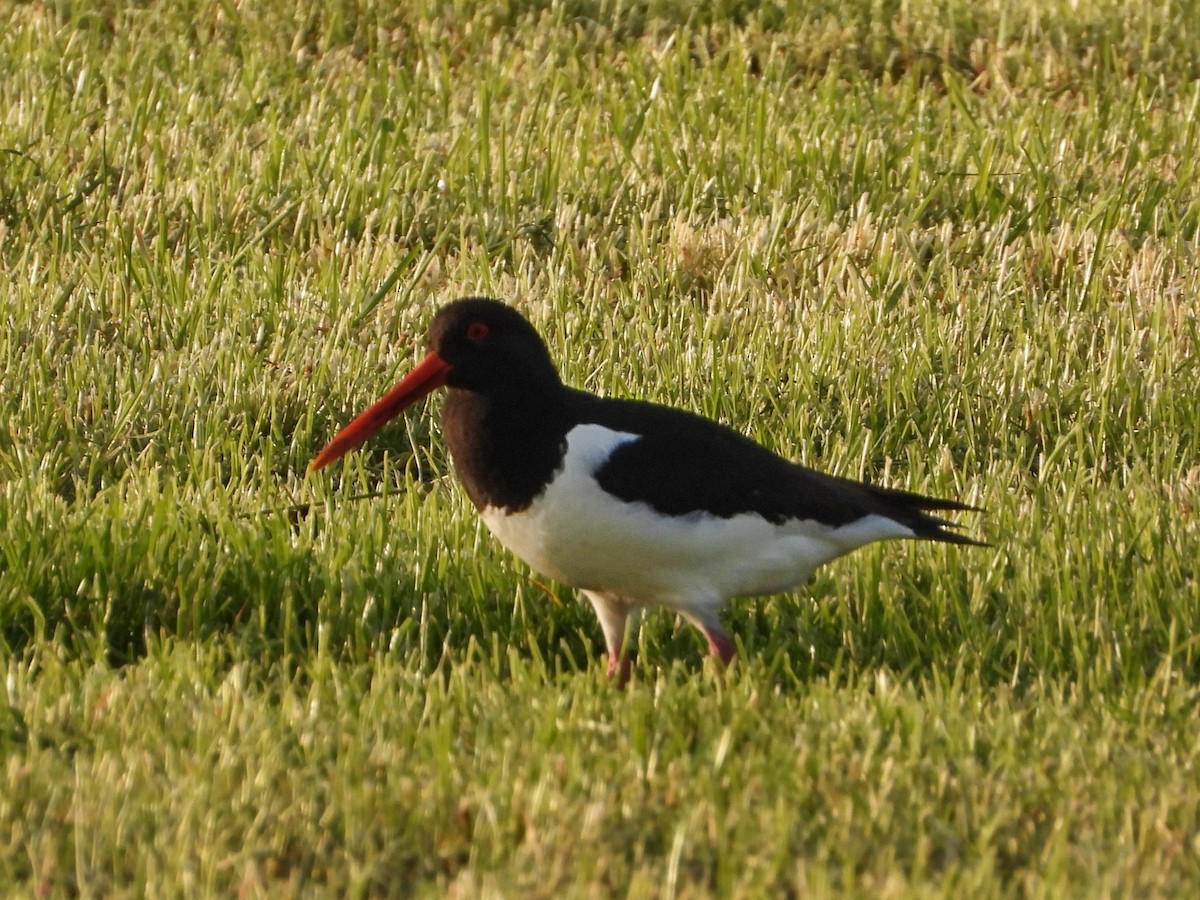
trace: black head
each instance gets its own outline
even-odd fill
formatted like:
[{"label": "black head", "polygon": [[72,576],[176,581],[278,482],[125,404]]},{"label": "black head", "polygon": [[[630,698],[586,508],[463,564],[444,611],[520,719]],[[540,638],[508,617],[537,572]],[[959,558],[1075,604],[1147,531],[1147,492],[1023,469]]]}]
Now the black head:
[{"label": "black head", "polygon": [[516,310],[496,300],[473,297],[456,300],[442,308],[432,321],[429,331],[429,350],[450,365],[446,383],[450,387],[479,392],[494,392],[509,389],[528,390],[545,385],[559,385],[559,376],[545,344],[533,326]]},{"label": "black head", "polygon": [[482,298],[466,298],[446,305],[435,317],[430,327],[430,353],[384,396],[342,429],[311,463],[312,470],[323,468],[373,436],[406,408],[442,385],[492,398],[543,394],[562,385],[543,341],[532,326],[519,313],[498,301]]}]

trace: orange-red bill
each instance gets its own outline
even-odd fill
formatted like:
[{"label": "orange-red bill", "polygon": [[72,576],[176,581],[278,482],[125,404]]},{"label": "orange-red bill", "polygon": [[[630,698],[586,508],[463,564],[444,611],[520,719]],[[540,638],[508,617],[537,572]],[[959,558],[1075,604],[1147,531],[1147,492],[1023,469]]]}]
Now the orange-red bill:
[{"label": "orange-red bill", "polygon": [[445,384],[452,367],[434,352],[430,352],[425,359],[384,396],[342,429],[325,447],[309,465],[310,472],[322,469],[357,447],[379,432],[386,424],[415,402]]}]

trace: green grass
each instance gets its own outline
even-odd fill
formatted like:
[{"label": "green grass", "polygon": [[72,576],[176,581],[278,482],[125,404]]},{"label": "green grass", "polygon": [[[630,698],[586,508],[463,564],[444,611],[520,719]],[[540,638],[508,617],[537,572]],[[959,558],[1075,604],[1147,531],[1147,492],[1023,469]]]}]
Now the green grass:
[{"label": "green grass", "polygon": [[[1200,886],[1200,399],[1200,65],[1197,3],[853,2],[844,4],[619,2],[421,3],[25,3],[0,6],[0,373],[0,762],[0,894],[54,896],[1110,896],[1192,896]],[[727,618],[744,652],[730,673],[713,672],[694,633],[663,613],[646,618],[634,683],[618,692],[604,679],[598,625],[567,587],[543,584],[488,537],[454,480],[431,403],[328,472],[309,477],[305,465],[336,429],[419,358],[423,328],[441,302],[478,292],[513,301],[540,327],[571,384],[651,398],[712,415],[809,465],[986,506],[968,527],[990,550],[895,544],[869,548],[822,570],[804,592],[738,604]]]}]

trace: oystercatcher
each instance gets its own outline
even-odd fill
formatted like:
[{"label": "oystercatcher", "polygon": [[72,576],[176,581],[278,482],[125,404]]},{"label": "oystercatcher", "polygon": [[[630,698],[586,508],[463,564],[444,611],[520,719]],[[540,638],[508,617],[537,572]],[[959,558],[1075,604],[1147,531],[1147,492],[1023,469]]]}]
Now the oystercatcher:
[{"label": "oystercatcher", "polygon": [[948,529],[959,526],[929,511],[971,511],[976,507],[822,474],[785,460],[730,428],[688,412],[643,401],[603,398],[564,385],[542,338],[515,309],[490,298],[465,298],[446,305],[432,321],[426,358],[388,393],[338,433],[311,463],[312,470],[322,469],[371,437],[410,405],[441,386],[449,388],[442,410],[443,432],[464,489],[494,536],[537,572],[580,589],[593,605],[607,643],[609,676],[628,677],[627,622],[641,608],[663,605],[701,630],[712,654],[727,665],[735,656],[735,644],[720,624],[719,613],[730,598],[781,592],[807,581],[817,567],[871,542],[899,537],[968,545],[981,543]]}]

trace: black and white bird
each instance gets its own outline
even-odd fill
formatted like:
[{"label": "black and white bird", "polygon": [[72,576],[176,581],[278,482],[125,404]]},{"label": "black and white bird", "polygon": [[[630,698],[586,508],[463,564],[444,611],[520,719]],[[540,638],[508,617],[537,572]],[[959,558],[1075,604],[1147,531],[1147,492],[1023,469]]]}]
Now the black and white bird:
[{"label": "black and white bird", "polygon": [[596,611],[607,643],[609,674],[625,680],[631,671],[627,623],[642,608],[662,605],[700,629],[712,654],[727,665],[735,656],[735,644],[720,623],[720,613],[730,598],[778,593],[807,581],[819,566],[874,541],[904,537],[973,546],[980,543],[950,530],[957,525],[929,511],[970,511],[973,506],[825,475],[785,460],[730,428],[686,411],[637,400],[602,398],[564,385],[540,335],[520,313],[499,301],[470,297],[447,304],[432,320],[426,358],[388,393],[344,428],[315,458],[310,468],[322,469],[374,435],[410,405],[441,386],[449,388],[442,410],[443,432],[464,489],[495,537],[537,572],[582,590]]}]

